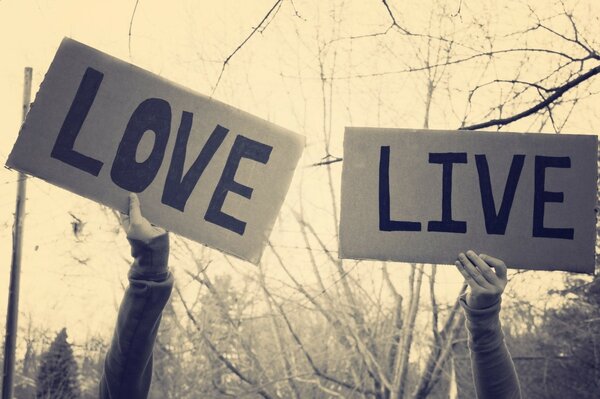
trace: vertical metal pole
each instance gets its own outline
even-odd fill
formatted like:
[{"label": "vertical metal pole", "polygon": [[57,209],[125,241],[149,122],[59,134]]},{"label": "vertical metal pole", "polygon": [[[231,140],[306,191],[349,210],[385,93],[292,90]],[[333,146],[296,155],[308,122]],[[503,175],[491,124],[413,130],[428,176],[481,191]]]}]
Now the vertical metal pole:
[{"label": "vertical metal pole", "polygon": [[[20,278],[20,273],[21,253],[23,230],[23,222],[25,214],[26,186],[26,174],[19,173],[16,203],[15,220],[13,227],[13,243],[11,267],[5,339],[2,390],[2,399],[11,399],[13,395],[14,370],[16,341],[18,321],[18,309]],[[22,120],[24,121],[30,106],[32,77],[32,68],[26,67],[24,73],[24,86],[23,97]]]}]

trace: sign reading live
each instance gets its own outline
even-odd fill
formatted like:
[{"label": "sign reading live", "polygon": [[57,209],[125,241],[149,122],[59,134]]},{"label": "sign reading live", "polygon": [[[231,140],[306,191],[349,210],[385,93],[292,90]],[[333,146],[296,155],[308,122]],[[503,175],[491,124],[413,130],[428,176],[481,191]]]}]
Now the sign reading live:
[{"label": "sign reading live", "polygon": [[42,84],[7,162],[8,166],[30,174],[121,211],[127,211],[128,192],[138,192],[145,217],[154,224],[252,262],[258,262],[288,189],[304,145],[303,137],[227,105],[184,88],[165,79],[70,39],[64,38]]},{"label": "sign reading live", "polygon": [[562,270],[576,272],[593,273],[595,265],[597,170],[597,135],[543,134],[360,128],[347,128],[345,133],[340,234],[340,258],[371,259],[444,264],[453,264],[459,253],[471,249],[503,259],[509,267],[539,270]]}]

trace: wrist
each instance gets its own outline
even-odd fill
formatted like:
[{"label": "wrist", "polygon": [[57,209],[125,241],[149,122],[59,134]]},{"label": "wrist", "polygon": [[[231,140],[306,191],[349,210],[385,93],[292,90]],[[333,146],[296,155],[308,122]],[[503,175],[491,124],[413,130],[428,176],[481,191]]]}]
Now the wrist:
[{"label": "wrist", "polygon": [[502,298],[498,297],[497,301],[484,308],[476,308],[471,306],[467,301],[467,294],[464,294],[459,297],[459,302],[464,311],[466,316],[469,321],[484,321],[489,319],[498,317],[501,307]]},{"label": "wrist", "polygon": [[130,273],[130,278],[138,278],[161,279],[165,278],[168,274],[169,239],[168,234],[164,234],[145,242],[140,240],[128,238],[131,246],[131,254],[134,259]]},{"label": "wrist", "polygon": [[470,292],[466,294],[465,301],[468,306],[472,309],[480,310],[488,308],[493,306],[500,301],[502,295],[474,295]]}]

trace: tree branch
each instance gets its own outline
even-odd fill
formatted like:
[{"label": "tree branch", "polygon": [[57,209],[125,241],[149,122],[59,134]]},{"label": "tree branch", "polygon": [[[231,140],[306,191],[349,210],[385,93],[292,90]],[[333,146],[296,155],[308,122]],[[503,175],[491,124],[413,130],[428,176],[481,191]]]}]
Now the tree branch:
[{"label": "tree branch", "polygon": [[263,285],[263,289],[270,298],[272,303],[277,309],[285,323],[289,332],[303,354],[311,368],[316,376],[339,385],[347,389],[369,395],[376,395],[375,391],[364,389],[344,381],[340,380],[325,373],[318,367],[313,359],[304,346],[302,341],[292,326],[290,321],[281,305],[273,299],[270,292]]},{"label": "tree branch", "polygon": [[224,61],[220,72],[215,85],[212,91],[211,96],[215,93],[216,89],[217,89],[223,75],[226,67],[235,54],[248,42],[257,31],[264,32],[263,24],[266,29],[266,27],[268,18],[273,14],[277,12],[283,0],[277,0],[275,3],[263,18],[257,26],[253,28],[251,32],[236,48]]},{"label": "tree branch", "polygon": [[[175,289],[188,317],[196,329],[201,335],[204,341],[219,360],[234,374],[242,381],[256,388],[257,383],[252,379],[244,374],[230,361],[224,356],[223,356],[215,345],[209,338],[205,332],[200,326],[185,301],[178,287],[175,285]],[[263,389],[257,389],[257,393],[265,399],[274,399],[270,394]]]},{"label": "tree branch", "polygon": [[510,117],[490,120],[482,123],[465,126],[461,126],[459,130],[474,130],[481,129],[493,126],[503,126],[509,124],[533,114],[548,106],[563,95],[572,88],[596,75],[600,73],[600,65],[573,79],[567,82],[563,85],[555,88],[554,93],[532,107],[528,109]]},{"label": "tree branch", "polygon": [[[600,65],[599,65],[560,86],[545,90],[552,91],[552,94],[533,106],[515,115],[509,117],[494,119],[480,123],[466,126],[462,126],[457,130],[475,130],[482,129],[494,126],[504,126],[529,116],[543,109],[548,107],[553,103],[560,98],[567,92],[581,83],[588,80],[596,75],[600,74]],[[326,164],[331,164],[343,161],[343,158],[337,158],[326,161]],[[312,166],[319,166],[318,162]],[[533,83],[529,85],[536,87]]]},{"label": "tree branch", "polygon": [[136,0],[132,14],[130,20],[128,35],[128,42],[129,58],[131,58],[131,45],[132,27],[133,23],[136,12],[138,6],[139,0]]},{"label": "tree branch", "polygon": [[384,5],[389,15],[392,20],[392,26],[396,27],[406,34],[411,34],[408,30],[398,24],[389,5],[388,6],[387,0],[381,0]]}]

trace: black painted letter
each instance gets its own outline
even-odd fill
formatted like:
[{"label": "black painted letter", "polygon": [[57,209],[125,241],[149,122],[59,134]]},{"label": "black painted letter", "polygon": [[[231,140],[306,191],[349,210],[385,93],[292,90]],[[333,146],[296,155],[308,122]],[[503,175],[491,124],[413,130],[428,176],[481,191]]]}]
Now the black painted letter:
[{"label": "black painted letter", "polygon": [[466,233],[467,227],[465,221],[456,221],[452,220],[451,198],[452,196],[452,172],[454,163],[467,163],[467,153],[429,153],[429,163],[443,164],[442,199],[442,221],[428,221],[428,231],[460,233]]},{"label": "black painted letter", "polygon": [[50,156],[95,176],[97,177],[103,165],[102,162],[73,150],[74,144],[77,137],[93,103],[104,76],[101,72],[88,67],[85,72],[77,92],[60,130]]},{"label": "black painted letter", "polygon": [[[144,191],[154,179],[162,163],[170,132],[171,118],[171,108],[167,101],[157,98],[150,98],[142,102],[133,113],[128,123],[117,151],[111,170],[111,177],[113,182],[125,190],[138,193]],[[154,145],[150,154],[147,159],[140,163],[136,162],[136,152],[144,133],[149,130],[153,131],[155,135]]]},{"label": "black painted letter", "polygon": [[188,140],[192,124],[193,114],[185,111],[182,114],[182,118],[171,160],[169,171],[166,179],[161,202],[183,212],[187,201],[208,164],[228,134],[229,130],[219,125],[217,125],[200,152],[198,156],[187,172],[182,178]]},{"label": "black painted letter", "polygon": [[479,178],[482,207],[484,215],[487,234],[505,235],[507,225],[510,212],[525,159],[525,155],[514,155],[506,183],[499,211],[496,214],[496,208],[491,185],[488,163],[485,154],[477,154],[475,157]]},{"label": "black painted letter", "polygon": [[234,178],[240,162],[242,158],[247,158],[265,164],[268,162],[272,147],[245,137],[241,135],[238,135],[229,154],[227,161],[220,179],[215,189],[204,218],[205,220],[230,230],[240,235],[244,234],[246,224],[247,223],[223,212],[222,209],[227,193],[231,191],[240,195],[248,199],[251,199],[253,188],[246,186],[235,181]]},{"label": "black painted letter", "polygon": [[546,168],[552,167],[555,168],[571,168],[571,162],[569,157],[535,156],[535,163],[534,194],[533,223],[533,237],[559,238],[572,240],[574,236],[574,228],[550,228],[544,227],[544,223],[545,203],[549,202],[562,203],[564,200],[563,192],[552,192],[544,191]]},{"label": "black painted letter", "polygon": [[390,211],[390,198],[389,175],[389,168],[390,146],[381,146],[380,151],[379,180],[379,231],[421,231],[421,223],[417,222],[412,222],[391,220]]}]

